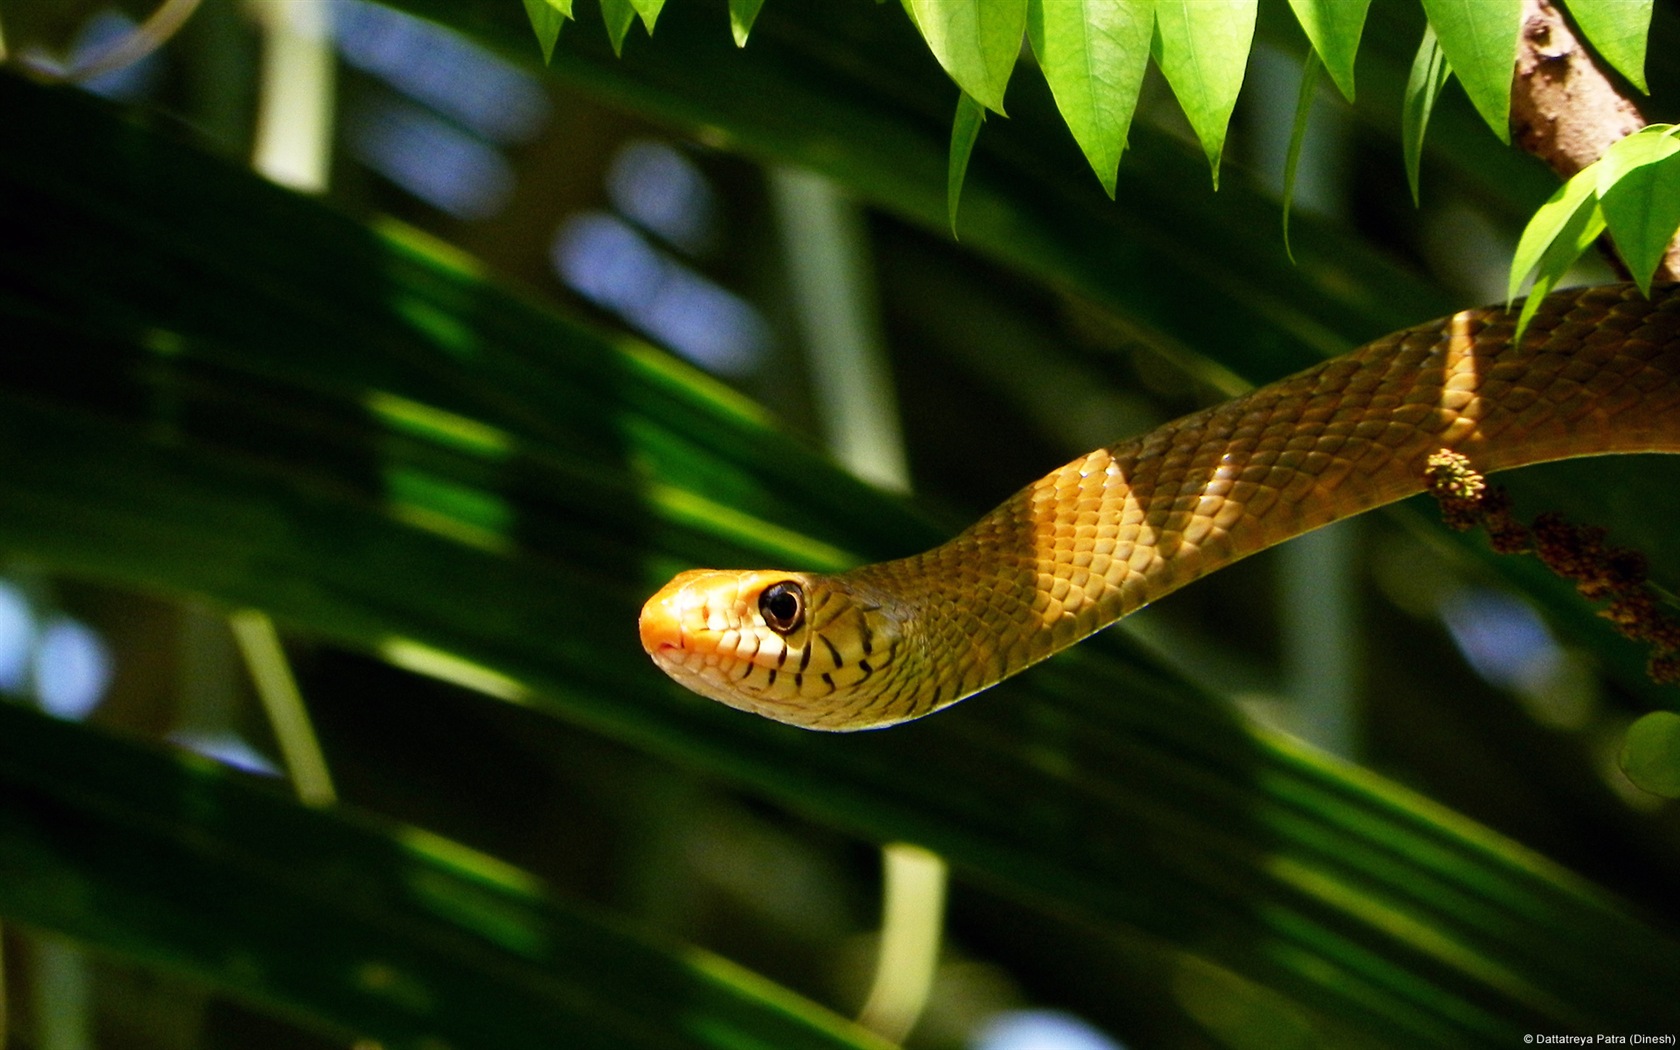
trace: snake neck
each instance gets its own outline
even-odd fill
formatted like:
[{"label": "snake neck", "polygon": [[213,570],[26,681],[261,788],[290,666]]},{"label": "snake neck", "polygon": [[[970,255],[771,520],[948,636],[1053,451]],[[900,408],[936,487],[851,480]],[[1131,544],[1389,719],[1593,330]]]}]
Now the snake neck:
[{"label": "snake neck", "polygon": [[1423,491],[1425,459],[1442,448],[1462,452],[1484,473],[1559,458],[1619,452],[1680,451],[1680,291],[1661,287],[1646,301],[1629,285],[1552,295],[1540,308],[1519,350],[1509,347],[1513,315],[1494,309],[1468,311],[1390,336],[1250,394],[1071,462],[1022,490],[952,541],[918,556],[864,567],[841,578],[882,599],[898,626],[900,650],[883,698],[910,719],[979,691],[1212,570],[1330,522]]}]

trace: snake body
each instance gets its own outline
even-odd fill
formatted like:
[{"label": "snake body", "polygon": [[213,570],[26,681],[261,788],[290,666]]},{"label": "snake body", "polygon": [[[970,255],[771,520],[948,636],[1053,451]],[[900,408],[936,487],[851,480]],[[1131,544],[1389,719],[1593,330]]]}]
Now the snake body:
[{"label": "snake body", "polygon": [[1657,289],[1649,300],[1621,285],[1556,293],[1542,302],[1519,348],[1510,345],[1515,316],[1501,308],[1472,310],[1398,332],[1220,405],[1081,457],[1024,488],[959,535],[926,553],[830,575],[770,570],[685,572],[648,600],[639,620],[643,646],[667,674],[701,695],[784,722],[825,731],[865,729],[918,718],[988,687],[1214,569],[1317,527],[1424,490],[1426,458],[1441,449],[1457,451],[1484,473],[1567,457],[1630,452],[1680,452],[1680,285]]}]

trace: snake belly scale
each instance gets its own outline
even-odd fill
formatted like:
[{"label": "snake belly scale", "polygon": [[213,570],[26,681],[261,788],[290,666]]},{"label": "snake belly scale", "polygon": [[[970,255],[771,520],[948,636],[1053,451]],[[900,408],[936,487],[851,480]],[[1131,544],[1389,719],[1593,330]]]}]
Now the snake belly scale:
[{"label": "snake belly scale", "polygon": [[922,554],[830,575],[773,570],[695,570],[681,574],[646,602],[639,621],[643,646],[665,673],[701,695],[787,723],[823,730],[869,729],[920,717],[994,684],[1210,571],[1312,529],[1424,490],[1426,458],[1443,448],[1462,453],[1478,471],[1491,472],[1549,460],[1610,453],[1680,452],[1680,286],[1658,287],[1648,300],[1630,285],[1554,293],[1542,303],[1519,348],[1509,345],[1515,316],[1498,307],[1467,311],[1389,335],[1283,380],[1077,459],[1029,485],[952,540]]}]

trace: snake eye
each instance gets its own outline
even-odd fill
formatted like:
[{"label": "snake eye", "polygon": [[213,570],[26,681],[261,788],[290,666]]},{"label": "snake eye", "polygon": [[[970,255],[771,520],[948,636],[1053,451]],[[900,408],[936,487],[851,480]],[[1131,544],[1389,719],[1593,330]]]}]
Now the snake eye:
[{"label": "snake eye", "polygon": [[778,635],[785,636],[802,626],[805,600],[803,590],[797,582],[785,581],[771,585],[762,592],[758,603],[760,612],[767,626]]}]

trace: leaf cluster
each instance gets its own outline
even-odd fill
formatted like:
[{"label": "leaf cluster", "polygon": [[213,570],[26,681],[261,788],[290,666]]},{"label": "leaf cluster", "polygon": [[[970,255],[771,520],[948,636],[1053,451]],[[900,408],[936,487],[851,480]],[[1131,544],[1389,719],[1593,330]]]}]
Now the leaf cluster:
[{"label": "leaf cluster", "polygon": [[1657,268],[1662,265],[1680,218],[1680,142],[1676,138],[1680,125],[1651,125],[1611,145],[1603,158],[1574,175],[1539,208],[1523,232],[1511,264],[1507,295],[1514,300],[1524,281],[1533,276],[1533,287],[1521,312],[1515,338],[1519,339],[1539,300],[1559,284],[1582,255],[1608,231],[1633,279],[1647,295]]},{"label": "leaf cluster", "polygon": [[[984,111],[1005,115],[1005,96],[1025,36],[1067,127],[1110,198],[1115,197],[1115,176],[1151,57],[1169,84],[1205,153],[1216,189],[1229,123],[1242,88],[1260,0],[903,0],[903,7],[938,63],[961,90],[951,144],[950,212],[954,218],[966,161]],[[1522,0],[1420,0],[1428,21],[1407,90],[1403,142],[1406,167],[1415,198],[1423,138],[1435,99],[1454,75],[1494,135],[1508,143],[1511,76],[1521,26]],[[1288,0],[1308,44],[1309,61],[1295,123],[1302,126],[1321,68],[1348,102],[1355,100],[1355,67],[1371,0]],[[1642,92],[1645,88],[1644,63],[1652,0],[1567,0],[1568,12],[1604,60]],[[601,0],[603,17],[616,52],[637,14],[650,34],[665,0]],[[524,0],[547,59],[564,20],[572,17],[572,0]],[[764,0],[729,0],[730,22],[737,44],[743,47]],[[1301,145],[1298,133],[1289,152],[1291,170]]]}]

